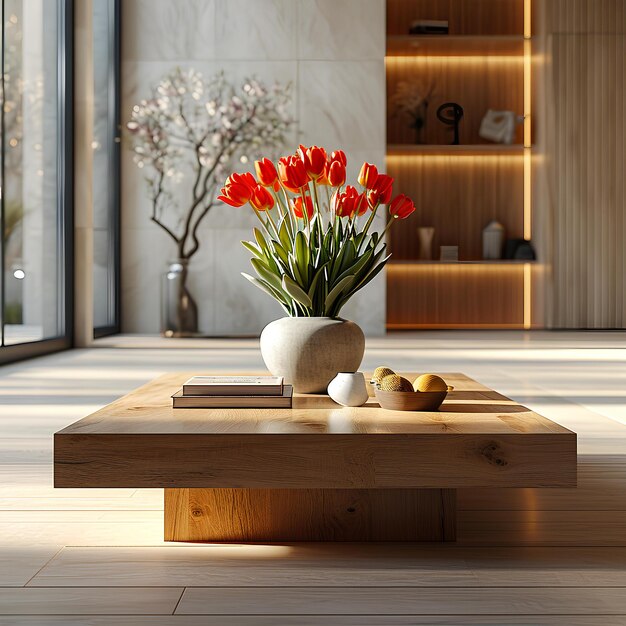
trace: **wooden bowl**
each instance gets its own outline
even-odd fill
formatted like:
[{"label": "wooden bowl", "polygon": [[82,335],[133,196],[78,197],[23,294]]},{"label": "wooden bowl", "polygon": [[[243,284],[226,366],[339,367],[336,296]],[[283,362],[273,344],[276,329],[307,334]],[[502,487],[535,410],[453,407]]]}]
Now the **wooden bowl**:
[{"label": "wooden bowl", "polygon": [[395,392],[385,391],[375,388],[375,395],[381,407],[386,410],[403,411],[434,411],[438,410],[449,392],[453,390],[449,385],[447,391],[439,392]]}]

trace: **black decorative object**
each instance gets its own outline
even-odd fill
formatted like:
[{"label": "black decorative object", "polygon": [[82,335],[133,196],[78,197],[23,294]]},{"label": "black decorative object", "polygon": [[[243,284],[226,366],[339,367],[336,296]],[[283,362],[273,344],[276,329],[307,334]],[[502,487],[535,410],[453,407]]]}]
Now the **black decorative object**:
[{"label": "black decorative object", "polygon": [[506,242],[504,252],[504,259],[513,260],[517,260],[532,261],[536,260],[536,253],[531,242],[523,239],[508,239]]},{"label": "black decorative object", "polygon": [[448,102],[450,103],[445,103],[440,106],[437,111],[437,116],[440,121],[445,124],[453,127],[454,135],[454,139],[451,145],[459,145],[459,124],[464,114],[463,108],[459,104]]}]

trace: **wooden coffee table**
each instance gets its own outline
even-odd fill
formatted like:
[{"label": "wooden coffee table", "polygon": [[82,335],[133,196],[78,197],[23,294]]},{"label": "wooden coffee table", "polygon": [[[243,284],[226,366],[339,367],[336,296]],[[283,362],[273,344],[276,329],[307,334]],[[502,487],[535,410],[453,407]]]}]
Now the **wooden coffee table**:
[{"label": "wooden coffee table", "polygon": [[361,408],[341,408],[326,396],[294,396],[293,409],[172,409],[170,396],[193,374],[179,373],[164,375],[55,434],[54,449],[55,487],[165,488],[165,540],[176,541],[247,542],[316,541],[455,541],[457,488],[572,487],[576,485],[576,434],[461,374],[441,374],[455,389],[438,412],[419,413],[382,411],[373,397]]}]

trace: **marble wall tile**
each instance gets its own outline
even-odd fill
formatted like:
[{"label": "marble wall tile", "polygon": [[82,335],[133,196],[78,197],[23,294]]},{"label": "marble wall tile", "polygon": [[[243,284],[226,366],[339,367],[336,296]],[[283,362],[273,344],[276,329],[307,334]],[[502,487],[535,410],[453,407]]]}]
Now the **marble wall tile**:
[{"label": "marble wall tile", "polygon": [[[277,80],[294,82],[294,116],[298,119],[285,151],[291,152],[300,142],[347,150],[350,177],[353,181],[364,159],[383,166],[385,153],[385,100],[383,0],[221,0],[173,2],[141,0],[124,0],[124,40],[122,74],[122,120],[127,121],[133,104],[149,92],[149,87],[175,66],[192,67],[208,76],[221,68],[234,80],[254,73],[267,82]],[[199,307],[201,332],[211,335],[245,335],[258,333],[267,323],[283,314],[279,305],[240,276],[241,270],[250,272],[249,255],[239,242],[250,237],[256,219],[249,210],[217,205],[199,228],[203,247],[192,261],[190,287]],[[160,280],[167,261],[175,255],[174,245],[149,219],[151,209],[141,171],[133,163],[128,143],[122,149],[122,273],[123,331],[150,334],[159,331]],[[384,333],[385,313],[385,282],[382,274],[347,306],[342,313],[360,323],[368,335]]]},{"label": "marble wall tile", "polygon": [[217,335],[239,335],[258,334],[271,321],[284,315],[282,308],[272,298],[250,283],[242,276],[240,272],[256,275],[250,264],[250,253],[240,244],[241,240],[250,238],[251,232],[247,229],[232,229],[219,232],[215,242],[215,274],[212,294],[215,311],[215,331]]},{"label": "marble wall tile", "polygon": [[269,60],[296,59],[296,3],[292,0],[216,0],[215,36],[216,58],[223,59]]},{"label": "marble wall tile", "polygon": [[385,57],[385,0],[298,0],[298,58],[306,60],[379,60]]},{"label": "marble wall tile", "polygon": [[147,226],[141,229],[123,229],[121,243],[121,280],[122,326],[123,332],[136,333],[159,333],[160,321],[159,301],[160,287],[160,277],[164,270],[166,262],[172,257],[173,246],[167,236],[154,227]]},{"label": "marble wall tile", "polygon": [[179,2],[168,0],[125,0],[121,2],[122,8],[122,41],[124,60],[169,61],[207,60],[215,58],[215,28],[216,0],[186,0]]},{"label": "marble wall tile", "polygon": [[[150,224],[144,228],[125,230],[122,242],[122,326],[124,332],[135,333],[157,333],[160,329],[160,301],[162,277],[166,270],[168,262],[176,258],[175,247],[167,235],[157,227]],[[215,271],[215,241],[217,237],[211,230],[203,233],[201,248],[191,261],[188,287],[198,305],[199,317],[199,326],[203,333],[213,334],[215,324],[213,298],[210,292],[213,284],[213,275]]]},{"label": "marble wall tile", "polygon": [[299,85],[299,122],[303,137],[316,137],[317,144],[342,146],[346,150],[364,151],[373,148],[384,149],[386,139],[385,122],[385,81],[384,62],[380,60],[363,62],[349,61],[300,61]]}]

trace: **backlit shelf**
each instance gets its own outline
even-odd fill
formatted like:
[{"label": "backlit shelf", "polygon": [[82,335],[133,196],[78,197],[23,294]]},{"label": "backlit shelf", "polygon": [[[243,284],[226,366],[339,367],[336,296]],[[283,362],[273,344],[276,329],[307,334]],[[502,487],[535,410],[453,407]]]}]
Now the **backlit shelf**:
[{"label": "backlit shelf", "polygon": [[430,260],[404,259],[391,259],[387,264],[393,266],[403,266],[451,265],[455,266],[474,265],[494,266],[507,265],[511,265],[518,266],[528,264],[537,264],[536,260],[501,259],[499,260],[470,260],[452,261]]},{"label": "backlit shelf", "polygon": [[487,56],[524,56],[524,37],[515,35],[489,36],[431,35],[397,35],[387,37],[387,57],[414,56],[452,56],[456,57]]},{"label": "backlit shelf", "polygon": [[463,155],[470,156],[490,154],[493,155],[504,154],[508,155],[513,154],[523,155],[524,146],[521,144],[511,144],[513,145],[498,144],[448,145],[442,144],[388,144],[387,149],[387,156],[451,155]]}]

